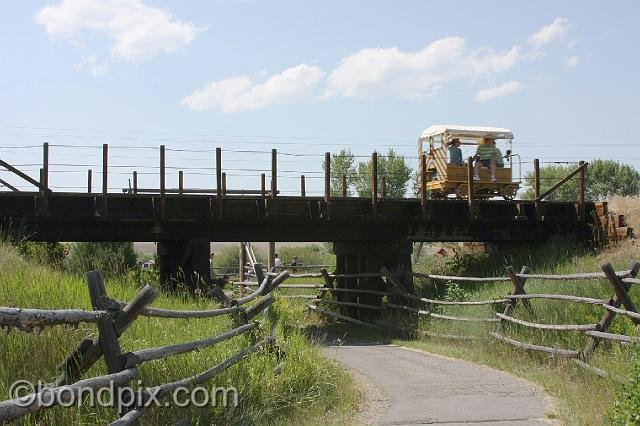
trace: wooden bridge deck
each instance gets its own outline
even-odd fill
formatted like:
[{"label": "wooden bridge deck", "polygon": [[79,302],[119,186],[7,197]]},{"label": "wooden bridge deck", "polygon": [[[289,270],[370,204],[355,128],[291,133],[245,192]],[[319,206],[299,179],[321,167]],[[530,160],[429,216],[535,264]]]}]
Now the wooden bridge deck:
[{"label": "wooden bridge deck", "polygon": [[321,197],[279,197],[275,198],[198,195],[116,194],[51,193],[3,192],[0,196],[0,224],[3,230],[34,240],[47,241],[154,241],[204,238],[214,241],[379,241],[409,238],[413,241],[526,241],[546,239],[553,234],[573,235],[579,238],[591,238],[595,207],[593,203],[585,203],[587,221],[580,220],[576,203],[540,202],[538,211],[532,201],[475,201],[472,215],[465,200],[428,200],[422,207],[420,199],[378,199],[375,208],[369,198],[332,198],[330,202]]}]

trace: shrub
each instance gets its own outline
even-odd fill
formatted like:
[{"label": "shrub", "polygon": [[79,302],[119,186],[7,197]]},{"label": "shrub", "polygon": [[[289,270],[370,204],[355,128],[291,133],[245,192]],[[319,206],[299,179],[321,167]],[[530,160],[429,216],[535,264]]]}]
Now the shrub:
[{"label": "shrub", "polygon": [[80,242],[73,245],[68,259],[67,266],[70,272],[81,274],[91,270],[101,270],[105,276],[114,276],[124,274],[136,265],[137,256],[134,250],[133,243],[129,242]]},{"label": "shrub", "polygon": [[607,417],[610,423],[614,425],[625,425],[640,424],[640,348],[632,353],[632,367],[629,382],[623,384],[617,398],[615,405]]},{"label": "shrub", "polygon": [[69,246],[65,244],[57,242],[43,242],[23,241],[15,244],[16,247],[19,252],[25,259],[57,268],[62,268],[69,251]]}]

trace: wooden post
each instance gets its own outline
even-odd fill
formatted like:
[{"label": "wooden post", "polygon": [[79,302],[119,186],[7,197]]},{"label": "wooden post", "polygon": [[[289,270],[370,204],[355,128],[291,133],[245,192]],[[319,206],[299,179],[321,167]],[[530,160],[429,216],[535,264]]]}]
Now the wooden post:
[{"label": "wooden post", "polygon": [[221,172],[222,174],[221,167],[222,169],[221,160],[221,148],[217,146],[216,151],[216,186],[217,184],[216,189],[218,199],[222,198],[222,177]]},{"label": "wooden post", "polygon": [[92,171],[90,168],[87,172],[87,190],[89,194],[92,193]]},{"label": "wooden post", "polygon": [[473,157],[468,157],[467,170],[467,181],[468,191],[467,195],[468,199],[468,204],[469,212],[471,220],[473,220],[475,216],[474,211],[474,200],[473,177],[473,172],[474,174],[473,165]]},{"label": "wooden post", "polygon": [[325,152],[324,171],[325,171],[324,178],[324,188],[325,202],[330,204],[331,198],[331,163],[330,165],[331,158],[329,152]]},{"label": "wooden post", "polygon": [[48,182],[49,168],[49,145],[46,141],[43,145],[43,173],[41,182],[43,189],[42,191],[44,195],[48,192],[49,186]]},{"label": "wooden post", "polygon": [[165,145],[161,145],[160,148],[160,194],[162,197],[165,196],[166,191],[165,184]]},{"label": "wooden post", "polygon": [[[100,344],[104,357],[108,373],[111,374],[119,372],[125,369],[125,359],[121,355],[121,351],[114,319],[110,317],[109,318],[98,320],[97,324],[100,340]],[[104,283],[104,279],[101,271],[91,271],[86,273],[86,278],[92,306],[94,310],[107,310],[108,306],[108,299]],[[120,400],[114,400],[116,406],[121,409]],[[120,393],[116,391],[114,398]]]},{"label": "wooden post", "polygon": [[240,244],[239,250],[240,248],[239,257],[239,281],[244,282],[246,277],[245,274],[245,267],[247,260],[247,254],[245,249],[245,245],[242,241]]},{"label": "wooden post", "polygon": [[329,276],[328,271],[324,268],[319,271],[322,275],[324,283],[324,288],[326,289],[322,289],[317,299],[319,299],[313,303],[316,305],[317,305],[321,302],[320,301],[329,290],[324,290],[334,288],[334,279]]},{"label": "wooden post", "polygon": [[270,272],[275,266],[275,242],[269,242],[268,245],[268,266],[267,268]]},{"label": "wooden post", "polygon": [[426,168],[427,162],[427,158],[426,154],[422,153],[420,157],[421,165],[420,189],[421,204],[423,215],[426,213],[426,205],[427,193],[426,195],[427,173]]},{"label": "wooden post", "polygon": [[[629,285],[625,285],[617,275],[611,263],[605,263],[601,268],[607,277],[615,292],[616,296],[628,311],[638,312],[634,303],[628,295]],[[630,319],[637,325],[640,325],[640,320],[633,318]],[[634,264],[632,271],[638,268]]]},{"label": "wooden post", "polygon": [[[507,275],[511,280],[513,284],[514,288],[511,294],[513,295],[526,294],[524,287],[526,282],[526,278],[522,278],[517,276],[512,266],[505,267],[505,270]],[[510,316],[515,308],[517,303],[517,299],[510,299],[510,300],[505,307],[504,314]],[[529,300],[523,298],[523,304],[528,312],[531,312],[532,310]],[[520,274],[529,274],[531,269],[524,265],[521,270]]]},{"label": "wooden post", "polygon": [[540,176],[539,159],[535,158],[533,164],[534,168],[533,172],[534,182],[534,199],[537,199],[540,195]]},{"label": "wooden post", "polygon": [[39,175],[40,191],[41,195],[44,195],[46,192],[44,184],[44,168],[40,168],[39,171]]},{"label": "wooden post", "polygon": [[579,175],[579,215],[580,219],[584,221],[586,213],[585,204],[585,189],[586,185],[585,178],[585,172],[586,166],[584,166],[585,162],[580,160],[579,165],[581,167]]},{"label": "wooden post", "polygon": [[261,196],[262,198],[266,197],[266,176],[263,172],[261,175]]},{"label": "wooden post", "polygon": [[371,190],[372,204],[375,208],[377,206],[378,190],[378,178],[377,173],[378,175],[378,157],[377,152],[373,152],[372,155],[372,161],[371,159],[372,164],[371,171],[372,175],[371,178],[372,188]]},{"label": "wooden post", "polygon": [[223,198],[224,197],[226,197],[227,190],[226,173],[227,172],[222,172],[221,175],[221,179],[222,189],[221,189]]},{"label": "wooden post", "polygon": [[386,197],[386,175],[382,175],[381,178],[381,197],[384,198]]},{"label": "wooden post", "polygon": [[183,195],[184,191],[183,180],[183,172],[181,169],[179,172],[179,194],[182,195]]},{"label": "wooden post", "polygon": [[342,175],[341,179],[342,181],[342,197],[347,197],[347,179],[346,175]]},{"label": "wooden post", "polygon": [[103,144],[102,179],[102,195],[105,197],[108,191],[108,144]]},{"label": "wooden post", "polygon": [[306,196],[305,177],[304,175],[301,175],[300,180],[300,184],[301,196],[304,197]]},{"label": "wooden post", "polygon": [[272,171],[271,186],[271,190],[272,194],[271,195],[272,199],[276,199],[277,197],[277,151],[276,149],[272,149]]},{"label": "wooden post", "polygon": [[137,171],[133,171],[133,193],[136,194],[138,193],[138,182]]}]

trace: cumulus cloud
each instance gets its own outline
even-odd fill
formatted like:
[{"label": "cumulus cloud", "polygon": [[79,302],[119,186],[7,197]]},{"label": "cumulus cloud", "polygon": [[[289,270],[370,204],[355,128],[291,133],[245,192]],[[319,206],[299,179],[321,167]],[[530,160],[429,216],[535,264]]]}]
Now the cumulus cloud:
[{"label": "cumulus cloud", "polygon": [[475,102],[485,102],[519,92],[520,91],[525,88],[525,85],[517,81],[510,81],[501,85],[480,90],[476,94],[474,98]]},{"label": "cumulus cloud", "polygon": [[420,100],[430,97],[446,82],[465,79],[472,80],[510,69],[517,63],[520,57],[519,47],[515,46],[505,52],[497,53],[491,49],[467,50],[465,39],[460,37],[446,37],[432,42],[419,51],[412,52],[402,51],[396,47],[386,48],[367,48],[354,53],[342,59],[338,65],[328,76],[328,86],[323,96],[325,99],[335,95],[360,98],[394,97],[410,100]]},{"label": "cumulus cloud", "polygon": [[569,68],[573,68],[577,66],[581,63],[581,58],[578,56],[573,56],[569,58],[568,58],[565,63],[565,67],[569,69]]},{"label": "cumulus cloud", "polygon": [[260,83],[256,83],[250,78],[245,76],[235,77],[209,83],[202,87],[183,99],[181,103],[184,107],[196,111],[207,111],[215,108],[226,113],[254,110],[275,104],[294,101],[312,97],[318,85],[324,77],[325,73],[320,68],[302,63],[272,76]]},{"label": "cumulus cloud", "polygon": [[542,27],[542,28],[529,37],[529,41],[533,46],[540,47],[561,39],[564,38],[568,31],[569,27],[569,20],[558,16],[552,23]]},{"label": "cumulus cloud", "polygon": [[[87,45],[96,43],[96,35],[106,38],[109,49],[109,58],[133,62],[148,60],[160,54],[175,52],[193,41],[198,31],[192,23],[177,20],[166,10],[145,5],[141,0],[64,0],[60,3],[44,7],[34,17],[36,23],[42,25],[51,38],[64,40],[79,48],[90,49]],[[96,64],[96,54],[92,52],[89,58],[93,57]]]}]

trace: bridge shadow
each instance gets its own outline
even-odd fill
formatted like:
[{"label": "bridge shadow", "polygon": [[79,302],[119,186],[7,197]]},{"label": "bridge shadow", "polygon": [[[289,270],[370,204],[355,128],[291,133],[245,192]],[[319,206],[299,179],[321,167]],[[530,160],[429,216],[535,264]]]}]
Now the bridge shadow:
[{"label": "bridge shadow", "polygon": [[331,324],[319,324],[312,325],[302,328],[302,333],[312,340],[312,341],[320,346],[360,346],[387,345],[391,344],[393,339],[397,339],[399,336],[391,334],[382,330],[370,329],[363,327],[337,323]]}]

